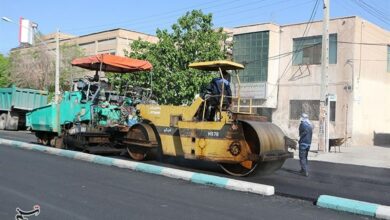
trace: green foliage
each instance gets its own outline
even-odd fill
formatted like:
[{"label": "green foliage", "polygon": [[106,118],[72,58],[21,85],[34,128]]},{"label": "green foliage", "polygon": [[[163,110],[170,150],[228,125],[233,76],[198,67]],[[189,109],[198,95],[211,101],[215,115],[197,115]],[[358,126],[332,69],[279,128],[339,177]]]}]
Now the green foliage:
[{"label": "green foliage", "polygon": [[153,73],[139,73],[123,75],[111,75],[111,81],[118,85],[121,81],[123,86],[126,83],[137,86],[152,88],[154,95],[158,98],[158,102],[164,104],[173,104],[178,105],[191,103],[195,94],[199,93],[201,86],[208,83],[216,75],[207,74],[200,71],[187,68],[190,63],[198,61],[205,61],[225,59],[226,50],[222,46],[227,37],[221,28],[217,30],[213,29],[212,18],[212,14],[203,14],[201,10],[193,10],[178,19],[177,23],[173,24],[171,31],[157,29],[156,34],[159,40],[156,44],[140,40],[134,41],[131,45],[131,52],[126,51],[126,55],[133,58],[144,59],[152,63],[153,67]]},{"label": "green foliage", "polygon": [[64,90],[71,90],[70,85],[72,85],[72,83],[73,79],[82,77],[86,74],[87,70],[77,67],[72,66],[71,63],[75,58],[77,58],[85,56],[85,52],[76,44],[71,44],[65,43],[61,45],[60,46],[60,80],[60,87]]},{"label": "green foliage", "polygon": [[10,83],[9,78],[10,69],[9,58],[4,56],[1,53],[0,56],[0,87],[8,87]]}]

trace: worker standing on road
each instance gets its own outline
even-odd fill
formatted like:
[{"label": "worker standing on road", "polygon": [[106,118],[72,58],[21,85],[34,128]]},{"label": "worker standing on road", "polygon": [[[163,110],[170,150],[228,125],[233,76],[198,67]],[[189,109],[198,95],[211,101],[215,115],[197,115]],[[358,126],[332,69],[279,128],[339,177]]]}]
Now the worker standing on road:
[{"label": "worker standing on road", "polygon": [[301,118],[301,122],[299,128],[299,155],[301,168],[300,173],[305,176],[307,177],[308,175],[308,164],[307,166],[308,160],[308,154],[312,140],[312,134],[313,126],[309,119],[307,114],[306,113],[302,113]]}]

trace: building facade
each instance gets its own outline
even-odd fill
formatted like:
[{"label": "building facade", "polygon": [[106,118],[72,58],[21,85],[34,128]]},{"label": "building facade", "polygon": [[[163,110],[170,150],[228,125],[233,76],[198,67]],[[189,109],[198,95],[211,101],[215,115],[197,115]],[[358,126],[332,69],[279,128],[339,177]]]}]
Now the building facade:
[{"label": "building facade", "polygon": [[[64,44],[77,45],[84,51],[86,56],[98,54],[109,53],[115,55],[124,56],[124,50],[131,51],[129,44],[135,40],[140,39],[154,43],[158,42],[158,38],[155,36],[119,28],[118,29],[106,30],[107,31],[98,32],[80,36],[75,36],[68,34],[60,33],[59,37],[60,39],[60,44]],[[49,48],[55,50],[55,43],[56,33],[52,33],[42,37],[42,40],[46,42]]]},{"label": "building facade", "polygon": [[[284,130],[290,137],[297,138],[300,115],[304,112],[308,114],[314,125],[313,150],[318,147],[318,141],[321,74],[322,22],[318,22],[283,25],[278,25],[270,23],[242,26],[231,29],[233,44],[233,60],[245,64],[246,68],[241,74],[242,78],[241,95],[253,98],[254,107],[258,113],[266,116]],[[390,32],[358,17],[353,16],[331,19],[329,27],[329,77],[328,92],[332,97],[329,102],[329,130],[330,138],[344,138],[351,137],[348,142],[354,145],[367,145],[372,144],[377,133],[390,133]]]}]

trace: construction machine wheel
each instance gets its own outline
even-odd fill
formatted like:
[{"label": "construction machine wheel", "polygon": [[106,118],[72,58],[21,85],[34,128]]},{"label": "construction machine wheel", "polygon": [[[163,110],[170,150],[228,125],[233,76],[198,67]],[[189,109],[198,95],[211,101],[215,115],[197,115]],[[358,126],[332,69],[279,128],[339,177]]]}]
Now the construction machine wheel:
[{"label": "construction machine wheel", "polygon": [[252,165],[250,167],[246,166],[243,166],[241,162],[241,164],[225,164],[227,163],[222,164],[222,163],[218,165],[225,171],[225,172],[233,176],[240,176],[240,177],[249,175],[250,174],[255,171],[256,167],[257,167],[257,163],[253,162],[252,161]]},{"label": "construction machine wheel", "polygon": [[142,161],[146,158],[147,154],[147,152],[145,151],[141,152],[143,151],[137,152],[132,149],[128,147],[127,150],[127,151],[131,158],[137,161]]},{"label": "construction machine wheel", "polygon": [[151,125],[144,123],[140,123],[133,125],[129,130],[123,142],[127,145],[127,151],[132,159],[139,161],[141,161],[145,159],[150,151],[157,146],[157,141],[155,133]]},{"label": "construction machine wheel", "polygon": [[[236,164],[228,164],[224,163],[219,164],[222,169],[227,173],[234,176],[246,176],[254,172],[258,165],[258,161],[246,161]],[[250,148],[252,154],[260,155],[260,141],[255,129],[248,123],[246,123],[242,122],[244,136],[247,143]]]},{"label": "construction machine wheel", "polygon": [[50,146],[56,148],[63,149],[64,147],[63,141],[62,137],[58,137],[57,136],[53,137],[50,141]]},{"label": "construction machine wheel", "polygon": [[44,138],[42,138],[41,141],[42,144],[48,146],[50,145],[51,140],[46,137]]},{"label": "construction machine wheel", "polygon": [[0,113],[0,130],[4,130],[6,125],[7,118],[7,114],[6,113],[2,113],[1,115]]},{"label": "construction machine wheel", "polygon": [[[284,134],[279,127],[271,123],[245,120],[240,120],[241,124],[242,124],[245,140],[250,148],[251,154],[260,155],[258,156],[264,155],[268,152],[272,152],[276,150],[284,150],[285,143],[284,140]],[[234,176],[246,176],[255,172],[260,175],[265,175],[270,174],[279,169],[284,164],[285,158],[281,159],[276,159],[268,161],[262,161],[261,159],[257,161],[244,161],[240,163],[233,164],[229,164],[223,163],[219,164],[222,169],[227,173]]]},{"label": "construction machine wheel", "polygon": [[19,114],[16,112],[9,112],[7,118],[5,126],[6,131],[7,130],[18,130],[19,118]]}]

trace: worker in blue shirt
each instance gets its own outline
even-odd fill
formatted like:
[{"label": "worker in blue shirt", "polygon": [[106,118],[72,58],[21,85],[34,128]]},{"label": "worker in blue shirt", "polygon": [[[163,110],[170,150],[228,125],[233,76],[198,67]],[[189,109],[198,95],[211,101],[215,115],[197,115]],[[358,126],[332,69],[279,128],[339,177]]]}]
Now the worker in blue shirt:
[{"label": "worker in blue shirt", "polygon": [[302,113],[301,118],[301,122],[299,128],[299,156],[301,169],[300,172],[303,175],[307,177],[309,175],[308,172],[308,154],[312,140],[312,134],[313,126],[309,119],[308,115],[306,113]]},{"label": "worker in blue shirt", "polygon": [[224,92],[223,95],[225,96],[223,102],[223,106],[224,108],[228,108],[230,105],[232,101],[232,97],[231,99],[232,93],[229,80],[229,74],[226,70],[222,70],[222,74],[223,78],[219,77],[213,79],[211,83],[215,85],[215,90],[216,90],[215,94],[222,95],[222,83],[224,88],[223,87]]}]

